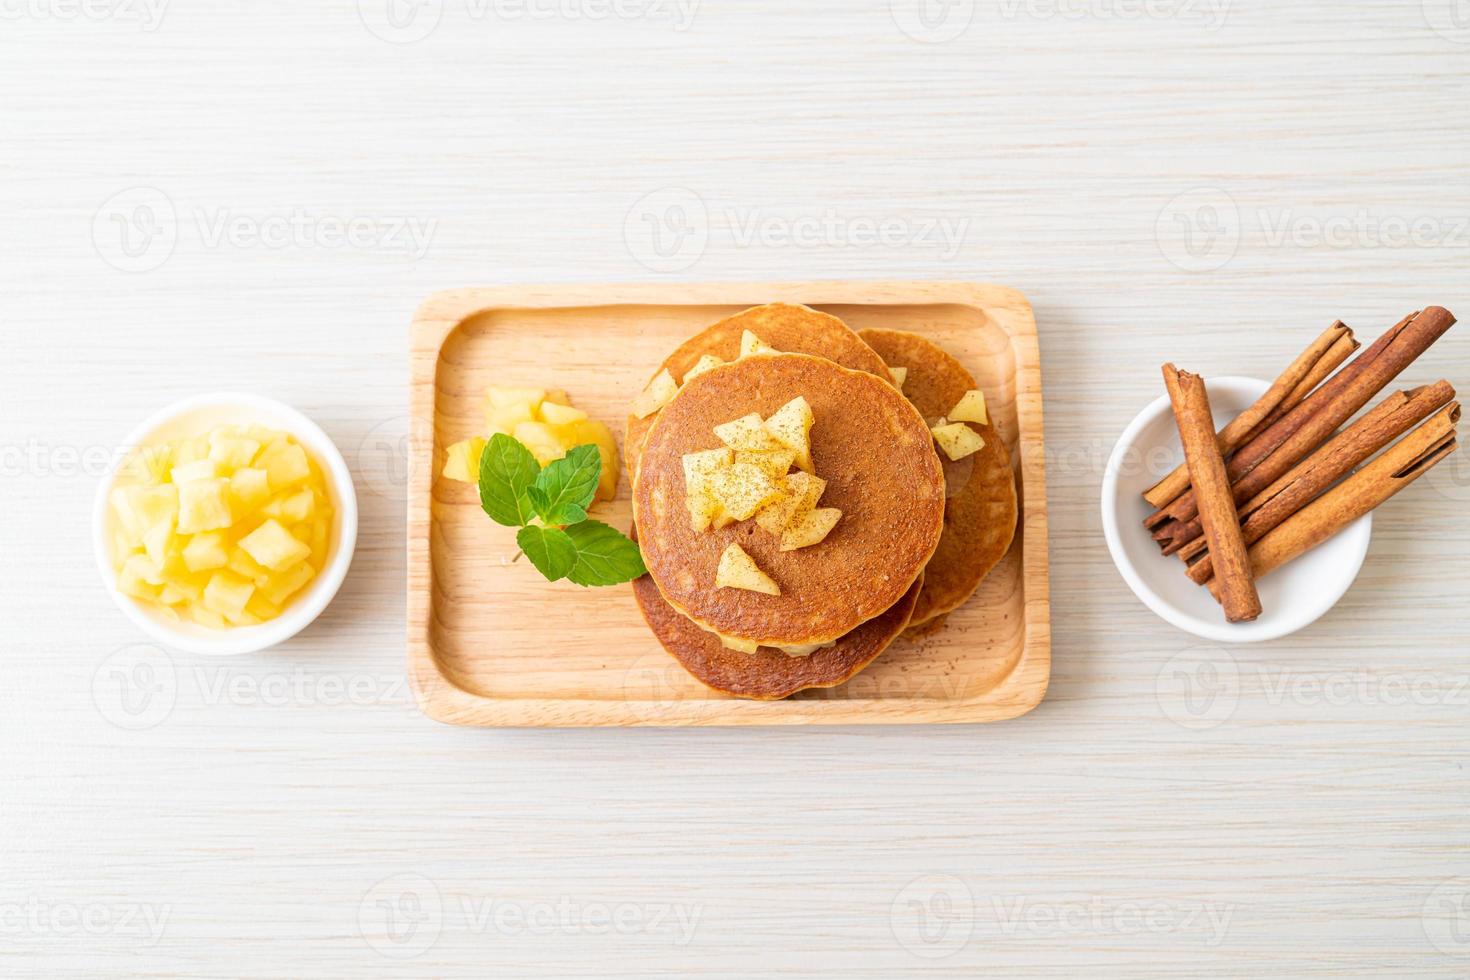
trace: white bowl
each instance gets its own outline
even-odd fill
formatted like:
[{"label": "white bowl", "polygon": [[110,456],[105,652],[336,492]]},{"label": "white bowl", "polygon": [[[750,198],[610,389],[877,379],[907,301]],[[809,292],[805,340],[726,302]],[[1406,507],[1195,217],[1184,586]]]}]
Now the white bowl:
[{"label": "white bowl", "polygon": [[[1371,514],[1365,515],[1328,541],[1261,579],[1258,585],[1263,611],[1255,622],[1228,624],[1211,593],[1185,576],[1183,561],[1163,554],[1141,522],[1153,511],[1140,495],[1183,460],[1179,437],[1168,396],[1162,395],[1142,411],[1119,437],[1103,477],[1101,506],[1103,529],[1112,558],[1131,590],[1156,614],[1181,629],[1211,641],[1250,642],[1278,639],[1305,627],[1327,612],[1347,592],[1365,559],[1371,535]],[[1215,421],[1221,424],[1243,411],[1270,387],[1267,382],[1243,377],[1222,377],[1206,381]]]},{"label": "white bowl", "polygon": [[[316,619],[334,597],[345,577],[355,549],[358,516],[354,485],[347,464],[330,438],[313,422],[294,408],[269,398],[243,393],[220,393],[189,398],[166,407],[145,420],[127,437],[116,468],[101,481],[94,505],[93,523],[94,553],[106,587],[123,613],[155,640],[187,652],[208,655],[232,655],[260,651],[292,637]],[[111,554],[109,493],[126,459],[140,446],[201,434],[213,426],[225,424],[259,424],[286,431],[297,439],[325,467],[334,510],[332,542],[323,571],[274,619],[259,625],[220,630],[169,619],[162,612],[119,591]]]}]

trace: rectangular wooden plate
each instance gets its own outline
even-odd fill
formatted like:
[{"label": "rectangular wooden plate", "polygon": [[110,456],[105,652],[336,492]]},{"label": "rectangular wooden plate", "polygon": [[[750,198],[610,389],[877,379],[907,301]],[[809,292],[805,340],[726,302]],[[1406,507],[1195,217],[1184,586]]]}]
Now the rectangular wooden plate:
[{"label": "rectangular wooden plate", "polygon": [[[808,283],[519,286],[449,291],[430,296],[416,313],[411,332],[411,411],[419,437],[413,440],[408,521],[408,670],[418,703],[426,714],[445,723],[486,726],[718,725],[986,722],[1022,715],[1042,700],[1050,677],[1050,643],[1041,384],[1035,320],[1024,296],[1008,288],[957,282],[812,282]],[[704,688],[663,651],[643,622],[628,587],[583,589],[567,582],[546,583],[525,560],[514,563],[514,532],[492,523],[480,509],[475,488],[440,477],[448,444],[484,432],[484,389],[491,385],[565,388],[576,406],[609,423],[621,441],[628,406],[670,351],[699,330],[744,308],[776,301],[806,304],[838,316],[855,329],[881,327],[921,332],[960,359],[979,381],[1016,468],[1022,510],[1015,543],[975,596],[926,637],[899,640],[863,672],[839,687],[767,702],[736,699]],[[598,507],[598,517],[626,531],[632,521],[625,474],[616,501]]]}]

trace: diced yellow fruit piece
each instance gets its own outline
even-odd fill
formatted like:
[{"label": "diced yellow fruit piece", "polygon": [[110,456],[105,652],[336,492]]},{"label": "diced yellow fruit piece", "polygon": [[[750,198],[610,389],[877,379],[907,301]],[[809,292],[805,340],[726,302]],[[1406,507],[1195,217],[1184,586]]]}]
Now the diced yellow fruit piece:
[{"label": "diced yellow fruit piece", "polygon": [[779,537],[786,528],[815,507],[826,487],[826,481],[804,471],[799,471],[786,476],[784,486],[787,496],[764,508],[755,515],[756,523],[769,534]]},{"label": "diced yellow fruit piece", "polygon": [[311,468],[304,449],[299,445],[290,442],[278,441],[266,447],[255,461],[255,465],[266,470],[272,490],[278,491],[296,486],[310,478]]},{"label": "diced yellow fruit piece", "polygon": [[542,466],[565,455],[566,451],[554,430],[547,423],[531,421],[518,423],[511,434],[529,450]]},{"label": "diced yellow fruit piece", "polygon": [[120,477],[148,485],[157,485],[167,482],[174,463],[172,444],[165,443],[152,446],[142,446],[129,456],[124,466],[119,473]]},{"label": "diced yellow fruit piece", "polygon": [[984,439],[964,422],[953,422],[932,428],[933,439],[953,462],[975,453],[985,445]]},{"label": "diced yellow fruit piece", "polygon": [[552,425],[564,425],[588,419],[587,413],[572,407],[549,402],[543,402],[540,409],[542,420]]},{"label": "diced yellow fruit piece", "polygon": [[487,444],[487,440],[478,436],[449,445],[446,450],[446,463],[442,473],[445,478],[468,483],[478,483],[480,459]]},{"label": "diced yellow fruit piece", "polygon": [[170,571],[166,570],[164,576],[165,587],[184,597],[184,601],[194,602],[199,600],[211,576],[207,573],[192,574],[186,571]]},{"label": "diced yellow fruit piece", "polygon": [[605,423],[590,418],[556,427],[556,432],[564,448],[568,450],[578,445],[592,444],[598,447],[601,459],[601,468],[599,476],[599,485],[595,499],[602,500],[611,500],[615,498],[620,469],[619,454],[616,441],[611,431]]},{"label": "diced yellow fruit piece", "polygon": [[951,422],[972,422],[982,425],[989,424],[987,407],[983,391],[972,389],[965,393],[950,412],[948,417]]},{"label": "diced yellow fruit piece", "polygon": [[268,474],[264,469],[245,467],[234,470],[230,477],[229,491],[232,504],[238,513],[245,514],[256,510],[268,500],[271,493]]},{"label": "diced yellow fruit piece", "polygon": [[189,601],[189,597],[178,590],[171,585],[166,584],[162,587],[157,601],[170,606]]},{"label": "diced yellow fruit piece", "polygon": [[263,620],[242,609],[240,612],[233,615],[226,615],[225,618],[231,626],[248,626],[259,625]]},{"label": "diced yellow fruit piece", "polygon": [[567,394],[564,390],[556,389],[547,389],[543,404],[547,402],[564,406],[570,406],[571,402]]},{"label": "diced yellow fruit piece", "polygon": [[753,558],[737,544],[731,543],[722,553],[718,564],[715,581],[716,587],[731,587],[776,596],[781,595],[780,586],[757,566]]},{"label": "diced yellow fruit piece", "polygon": [[686,454],[682,458],[685,481],[686,504],[691,518],[691,525],[696,532],[703,531],[724,515],[723,508],[714,495],[712,481],[715,474],[730,466],[733,461],[734,454],[728,447]]},{"label": "diced yellow fruit piece", "polygon": [[227,472],[249,465],[261,448],[261,443],[254,439],[231,432],[226,429],[217,429],[209,435],[210,452],[208,458]]},{"label": "diced yellow fruit piece", "polygon": [[759,451],[755,450],[743,450],[735,453],[735,462],[746,462],[759,468],[775,481],[786,475],[794,461],[795,455],[791,450],[785,449]]},{"label": "diced yellow fruit piece", "polygon": [[208,458],[209,445],[207,437],[202,436],[194,439],[182,440],[176,444],[173,455],[174,455],[173,465],[178,466]]},{"label": "diced yellow fruit piece", "polygon": [[712,522],[711,527],[716,530],[722,529],[729,526],[735,522],[735,518],[729,514],[721,506],[719,512]]},{"label": "diced yellow fruit piece", "polygon": [[126,534],[131,547],[142,546],[145,533],[155,526],[171,523],[176,519],[179,508],[178,489],[170,485],[146,486],[136,484],[115,488],[110,495],[110,502],[118,518],[119,526]]},{"label": "diced yellow fruit piece", "polygon": [[533,412],[539,407],[547,396],[547,390],[536,388],[490,386],[486,392],[489,405],[495,408],[519,404],[527,405]]},{"label": "diced yellow fruit piece", "polygon": [[677,393],[679,387],[667,369],[661,369],[643,392],[634,400],[631,410],[637,418],[645,418],[660,410],[672,400]]},{"label": "diced yellow fruit piece", "polygon": [[198,533],[189,538],[182,551],[184,564],[191,573],[224,567],[228,561],[229,555],[225,533],[218,531]]},{"label": "diced yellow fruit piece", "polygon": [[774,439],[766,430],[758,413],[751,413],[743,417],[714,427],[713,433],[731,449],[763,451],[782,448],[781,444]]},{"label": "diced yellow fruit piece", "polygon": [[266,621],[274,618],[280,614],[281,608],[261,594],[258,587],[256,591],[247,602],[244,608],[245,614],[254,618],[257,622]]},{"label": "diced yellow fruit piece", "polygon": [[137,554],[126,559],[118,575],[118,585],[119,591],[136,598],[148,601],[156,600],[160,595],[163,584],[160,571],[145,555]]},{"label": "diced yellow fruit piece", "polygon": [[781,407],[764,422],[764,430],[779,445],[795,453],[795,465],[806,472],[813,472],[813,467],[810,452],[810,430],[815,421],[811,407],[804,397],[798,396]]},{"label": "diced yellow fruit piece", "polygon": [[908,371],[908,367],[889,367],[889,372],[896,387],[901,391],[905,384]]},{"label": "diced yellow fruit piece", "polygon": [[208,628],[224,630],[230,625],[221,615],[201,605],[194,605],[189,610],[189,616],[195,623]]},{"label": "diced yellow fruit piece", "polygon": [[310,546],[295,537],[274,518],[266,521],[258,528],[240,540],[239,545],[255,561],[273,571],[282,571],[306,559],[310,554]]},{"label": "diced yellow fruit piece", "polygon": [[260,591],[269,601],[278,606],[283,606],[287,600],[315,577],[316,571],[310,564],[302,562],[287,570],[271,577],[266,583],[259,586]]},{"label": "diced yellow fruit piece", "polygon": [[723,647],[742,653],[753,654],[758,651],[759,644],[755,642],[721,634],[716,634]]},{"label": "diced yellow fruit piece", "polygon": [[738,521],[748,519],[760,509],[784,495],[785,491],[779,484],[764,472],[751,464],[738,462],[712,475],[710,485],[715,497],[732,518]]},{"label": "diced yellow fruit piece", "polygon": [[780,550],[784,552],[814,545],[824,540],[841,517],[842,512],[835,508],[816,508],[797,518],[782,532]]},{"label": "diced yellow fruit piece", "polygon": [[177,553],[182,547],[180,538],[173,531],[172,522],[158,523],[145,533],[143,543],[145,552],[153,563],[162,568],[171,553]]},{"label": "diced yellow fruit piece", "polygon": [[527,402],[516,402],[502,405],[492,405],[487,412],[486,421],[492,435],[497,432],[510,435],[518,424],[536,420],[534,408]]},{"label": "diced yellow fruit piece", "polygon": [[235,546],[229,553],[229,557],[226,567],[242,577],[250,580],[260,587],[263,583],[271,578],[271,572],[253,558],[241,546]]},{"label": "diced yellow fruit piece", "polygon": [[747,330],[742,332],[740,358],[763,354],[772,354],[780,353],[767,344],[751,331]]},{"label": "diced yellow fruit piece", "polygon": [[260,511],[263,516],[275,518],[285,523],[294,524],[310,520],[313,516],[315,499],[312,489],[307,486],[300,489],[279,494],[270,500]]},{"label": "diced yellow fruit piece", "polygon": [[682,382],[686,384],[694,378],[726,363],[722,358],[712,354],[703,354],[697,361],[686,373]]},{"label": "diced yellow fruit piece", "polygon": [[195,534],[200,532],[229,527],[232,523],[232,512],[228,494],[229,483],[226,479],[214,478],[193,480],[178,487],[179,505],[177,529],[179,534]]},{"label": "diced yellow fruit piece", "polygon": [[322,567],[325,563],[330,542],[331,524],[327,518],[319,516],[318,520],[313,524],[309,542],[311,553],[310,561],[318,568]]},{"label": "diced yellow fruit piece", "polygon": [[720,503],[711,492],[703,491],[686,495],[686,504],[690,517],[691,528],[697,532],[702,532],[709,528],[722,518],[728,517]]},{"label": "diced yellow fruit piece", "polygon": [[207,458],[176,466],[171,470],[171,481],[175,484],[180,486],[193,480],[214,478],[219,475],[217,465],[213,460]]},{"label": "diced yellow fruit piece", "polygon": [[231,620],[241,615],[247,602],[255,590],[254,583],[227,570],[219,570],[212,575],[204,590],[202,601],[205,607]]}]

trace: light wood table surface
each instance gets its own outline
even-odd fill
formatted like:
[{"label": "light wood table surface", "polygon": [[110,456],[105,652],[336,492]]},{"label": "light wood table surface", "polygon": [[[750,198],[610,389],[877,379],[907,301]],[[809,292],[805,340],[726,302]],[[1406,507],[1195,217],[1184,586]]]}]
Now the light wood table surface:
[{"label": "light wood table surface", "polygon": [[[780,3],[769,0],[273,0],[0,0],[0,782],[0,972],[8,976],[830,976],[1459,977],[1470,973],[1469,465],[1462,454],[1380,512],[1358,584],[1329,616],[1289,640],[1226,650],[1175,631],[1143,609],[1113,569],[1099,530],[1098,488],[1113,439],[1159,388],[1165,358],[1210,374],[1270,375],[1336,316],[1369,337],[1430,302],[1470,312],[1470,13],[1452,0],[1267,3],[1260,0],[964,0]],[[421,718],[404,688],[406,325],[420,297],[442,288],[500,283],[845,279],[985,280],[1022,289],[1035,304],[1044,361],[1055,649],[1050,696],[1024,719],[981,727],[532,731],[452,730]],[[317,625],[271,654],[207,661],[148,645],[103,593],[91,554],[91,497],[112,448],[141,417],[178,396],[217,389],[246,389],[292,402],[325,426],[355,467],[363,515],[356,562],[341,594]],[[1470,382],[1470,335],[1460,326],[1403,380]]]}]

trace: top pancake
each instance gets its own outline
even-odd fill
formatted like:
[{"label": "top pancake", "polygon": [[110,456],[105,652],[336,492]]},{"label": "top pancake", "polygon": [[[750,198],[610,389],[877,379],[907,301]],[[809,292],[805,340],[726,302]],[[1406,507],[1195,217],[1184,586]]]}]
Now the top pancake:
[{"label": "top pancake", "polygon": [[[941,454],[948,495],[945,508],[944,530],[939,546],[926,569],[924,584],[911,620],[915,627],[953,610],[966,601],[1010,547],[1017,521],[1017,499],[1014,478],[1005,444],[993,425],[968,424],[985,439],[985,447],[968,457],[954,462]],[[974,378],[954,357],[922,336],[902,331],[867,329],[859,334],[890,366],[908,368],[903,392],[930,424],[948,413],[968,389],[979,388]]]},{"label": "top pancake", "polygon": [[[849,370],[825,359],[797,354],[752,356],[698,375],[664,408],[650,433],[633,494],[634,513],[646,566],[668,603],[704,629],[774,647],[833,641],[893,606],[919,575],[938,543],[944,515],[943,473],[924,419],[892,384],[871,374]],[[717,530],[693,531],[687,510],[682,455],[721,446],[713,427],[757,411],[765,418],[797,396],[806,397],[814,416],[811,443],[815,474],[827,482],[818,506],[839,508],[843,515],[824,541],[806,548],[781,553],[778,540],[748,520]],[[780,597],[713,585],[719,556],[731,542],[738,542],[782,589]]]},{"label": "top pancake", "polygon": [[[842,366],[876,375],[887,380],[889,376],[881,358],[839,318],[799,305],[776,303],[751,308],[716,323],[684,342],[662,364],[676,381],[681,381],[702,355],[711,354],[732,362],[740,356],[742,334],[747,329],[778,351],[809,354],[826,358]],[[656,415],[642,419],[629,415],[624,444],[624,460],[631,478],[636,478],[639,459]]]}]

